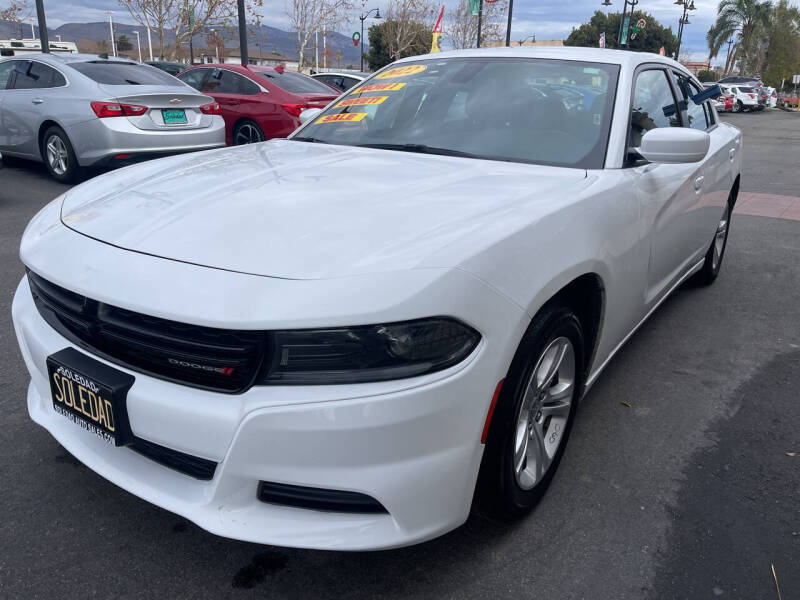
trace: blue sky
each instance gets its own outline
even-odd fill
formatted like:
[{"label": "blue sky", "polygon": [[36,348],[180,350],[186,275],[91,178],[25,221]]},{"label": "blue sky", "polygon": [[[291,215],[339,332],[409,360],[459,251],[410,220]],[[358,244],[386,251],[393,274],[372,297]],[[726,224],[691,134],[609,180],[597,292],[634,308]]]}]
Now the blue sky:
[{"label": "blue sky", "polygon": [[[538,39],[564,39],[574,27],[587,20],[595,10],[606,8],[601,6],[601,0],[514,0],[514,23],[512,29],[512,41],[535,34]],[[115,0],[44,0],[49,25],[56,26],[66,22],[85,22],[108,19],[106,11],[113,10],[115,20],[132,23],[131,15]],[[690,14],[691,23],[685,27],[683,45],[692,55],[692,59],[701,60],[707,58],[705,34],[715,19],[717,0],[695,0],[696,11]],[[674,4],[672,0],[640,0],[637,8],[651,13],[665,26],[671,25],[677,33],[677,23],[681,13],[681,7]],[[288,30],[288,22],[285,12],[285,0],[264,0],[263,23]],[[358,11],[354,11],[352,23],[343,28],[342,33],[348,35],[359,28]],[[369,0],[366,5],[367,9],[378,7],[383,11],[387,2],[383,0]],[[458,0],[442,0],[446,7],[444,25],[446,32],[447,24],[447,7],[456,5]],[[612,0],[614,4],[608,10],[621,11],[624,0]]]}]

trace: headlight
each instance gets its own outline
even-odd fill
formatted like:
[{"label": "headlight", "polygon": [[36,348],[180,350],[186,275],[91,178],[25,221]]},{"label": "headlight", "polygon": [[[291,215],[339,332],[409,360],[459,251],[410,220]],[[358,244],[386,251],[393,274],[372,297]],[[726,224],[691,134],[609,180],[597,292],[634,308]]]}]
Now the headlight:
[{"label": "headlight", "polygon": [[473,329],[452,318],[436,317],[388,324],[325,329],[276,331],[270,333],[269,358],[265,374],[259,384],[338,384],[377,381],[417,376],[445,369],[456,364],[468,356],[480,341],[480,335]]}]

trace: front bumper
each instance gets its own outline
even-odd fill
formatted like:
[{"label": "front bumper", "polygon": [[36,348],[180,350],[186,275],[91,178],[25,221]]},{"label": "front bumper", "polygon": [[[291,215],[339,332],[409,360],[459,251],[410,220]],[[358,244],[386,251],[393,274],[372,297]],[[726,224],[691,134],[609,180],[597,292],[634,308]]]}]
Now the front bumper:
[{"label": "front bumper", "polygon": [[213,116],[211,126],[201,128],[180,130],[145,130],[137,128],[126,118],[93,119],[71,127],[69,133],[79,164],[83,166],[101,166],[119,155],[133,155],[131,159],[137,156],[148,157],[217,148],[225,146],[225,123],[221,116]]},{"label": "front bumper", "polygon": [[[446,371],[410,380],[345,386],[255,387],[240,395],[227,395],[193,389],[111,365],[136,377],[127,399],[131,429],[136,437],[185,453],[219,463],[212,480],[203,482],[168,468],[125,447],[115,448],[55,412],[52,406],[45,357],[71,344],[44,321],[34,303],[25,277],[15,295],[12,312],[20,348],[31,377],[26,404],[33,420],[47,429],[70,453],[108,480],[150,502],[181,515],[214,534],[252,542],[311,548],[350,550],[391,548],[424,541],[458,527],[468,515],[483,448],[479,442],[488,404],[506,356],[488,352],[485,339],[467,360]],[[266,504],[255,497],[259,481],[356,492],[369,495],[385,507],[388,514],[345,514]]]}]

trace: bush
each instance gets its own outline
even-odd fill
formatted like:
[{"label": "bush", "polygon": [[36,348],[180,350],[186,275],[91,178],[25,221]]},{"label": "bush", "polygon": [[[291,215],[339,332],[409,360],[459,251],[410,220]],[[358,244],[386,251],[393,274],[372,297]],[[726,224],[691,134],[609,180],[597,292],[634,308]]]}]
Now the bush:
[{"label": "bush", "polygon": [[697,77],[700,82],[716,82],[718,79],[717,73],[711,70],[702,70],[698,72]]}]

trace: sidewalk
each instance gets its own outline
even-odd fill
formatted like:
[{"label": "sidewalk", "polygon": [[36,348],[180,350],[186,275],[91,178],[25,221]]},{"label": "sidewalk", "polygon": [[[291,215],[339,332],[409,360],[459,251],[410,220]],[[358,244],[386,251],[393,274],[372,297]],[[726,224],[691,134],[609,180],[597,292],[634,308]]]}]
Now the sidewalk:
[{"label": "sidewalk", "polygon": [[734,211],[735,214],[739,214],[787,219],[800,221],[800,197],[748,192],[740,192]]}]

